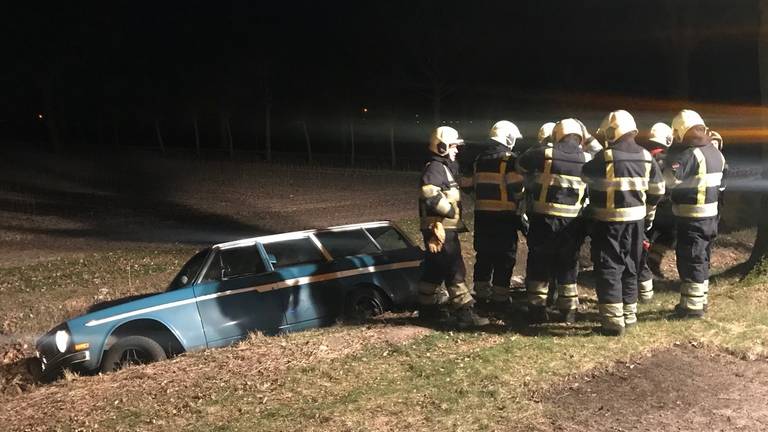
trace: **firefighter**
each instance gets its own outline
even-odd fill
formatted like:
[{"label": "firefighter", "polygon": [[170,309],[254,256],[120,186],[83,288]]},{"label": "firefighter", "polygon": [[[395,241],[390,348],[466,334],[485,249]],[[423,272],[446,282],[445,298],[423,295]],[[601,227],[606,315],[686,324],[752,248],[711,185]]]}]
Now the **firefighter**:
[{"label": "firefighter", "polygon": [[[649,265],[653,265],[656,272],[660,274],[660,264],[664,253],[674,245],[674,222],[668,200],[661,200],[657,207],[652,226],[646,226],[646,237],[643,243],[639,279],[639,302],[644,303],[649,302],[653,297],[653,271]],[[663,171],[667,151],[671,144],[673,139],[672,129],[666,123],[656,123],[652,127],[647,141],[643,143],[644,148],[649,151]]]},{"label": "firefighter", "polygon": [[555,305],[561,311],[563,322],[574,322],[578,305],[577,277],[578,269],[578,258],[581,235],[572,223],[580,213],[585,195],[586,187],[580,176],[582,166],[590,157],[582,151],[583,129],[576,119],[563,119],[554,126],[552,136],[554,144],[552,148],[542,146],[525,153],[519,158],[517,169],[527,177],[531,188],[528,192],[530,230],[528,234],[528,256],[526,280],[526,288],[528,297],[529,321],[534,324],[549,320],[546,308],[548,286],[553,275],[557,286],[558,297]]},{"label": "firefighter", "polygon": [[727,168],[724,156],[713,144],[713,136],[698,113],[685,109],[673,118],[672,125],[674,141],[670,149],[664,171],[664,176],[671,191],[670,197],[676,222],[677,243],[676,247],[677,267],[681,281],[680,292],[680,302],[675,308],[676,315],[681,318],[700,318],[704,316],[705,308],[708,303],[709,275],[711,245],[718,233],[718,203],[720,194],[725,186],[723,178]]},{"label": "firefighter", "polygon": [[555,123],[553,122],[547,122],[542,125],[539,130],[537,136],[537,141],[540,146],[549,147],[550,149],[553,145],[552,140],[552,133]]},{"label": "firefighter", "polygon": [[504,120],[494,124],[490,131],[490,147],[477,157],[474,163],[472,182],[474,187],[475,202],[474,221],[474,247],[476,254],[473,278],[476,297],[499,308],[510,303],[510,284],[513,270],[516,260],[518,237],[517,231],[523,229],[518,207],[523,195],[523,177],[515,171],[516,155],[513,150],[516,140],[523,138],[515,123]]},{"label": "firefighter", "polygon": [[[420,225],[426,248],[422,277],[419,286],[419,316],[423,319],[440,319],[442,307],[448,307],[459,327],[481,326],[488,324],[488,320],[476,315],[473,307],[474,301],[465,282],[465,268],[458,233],[467,231],[461,216],[460,190],[456,180],[458,168],[456,162],[457,146],[463,143],[457,131],[451,127],[443,126],[433,131],[429,144],[431,155],[430,159],[425,166],[421,176],[419,205]],[[441,284],[445,284],[448,294],[447,299],[441,295]]]},{"label": "firefighter", "polygon": [[645,221],[651,222],[654,215],[655,206],[664,194],[664,184],[661,170],[651,154],[636,143],[635,138],[638,132],[634,119],[628,111],[621,110],[610,113],[603,121],[600,128],[604,135],[607,148],[597,153],[594,159],[584,165],[581,176],[589,187],[591,215],[594,220],[592,232],[592,258],[594,262],[599,312],[602,326],[598,329],[603,335],[623,336],[626,326],[632,326],[637,323],[638,277]]}]

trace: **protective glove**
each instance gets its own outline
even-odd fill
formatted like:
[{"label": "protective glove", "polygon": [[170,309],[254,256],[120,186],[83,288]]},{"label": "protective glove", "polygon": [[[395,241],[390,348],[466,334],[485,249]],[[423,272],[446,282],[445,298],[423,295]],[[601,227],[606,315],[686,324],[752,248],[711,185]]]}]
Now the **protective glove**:
[{"label": "protective glove", "polygon": [[427,243],[428,245],[429,252],[435,254],[441,251],[443,247],[445,240],[445,232],[442,222],[435,222],[429,226],[432,234]]}]

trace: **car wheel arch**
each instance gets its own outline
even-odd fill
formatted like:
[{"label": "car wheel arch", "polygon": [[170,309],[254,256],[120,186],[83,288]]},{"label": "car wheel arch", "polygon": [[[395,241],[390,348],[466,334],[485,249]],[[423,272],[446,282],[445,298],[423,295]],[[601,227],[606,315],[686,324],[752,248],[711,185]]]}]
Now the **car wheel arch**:
[{"label": "car wheel arch", "polygon": [[143,318],[125,322],[115,327],[107,337],[102,350],[102,356],[106,352],[120,339],[126,337],[135,335],[148,337],[156,341],[165,351],[168,357],[180,354],[186,351],[185,347],[181,342],[181,338],[166,324],[154,319]]},{"label": "car wheel arch", "polygon": [[376,293],[381,303],[380,305],[382,313],[383,312],[390,310],[393,304],[393,299],[389,293],[378,285],[371,283],[360,283],[353,286],[347,293],[344,300],[345,317],[350,318],[351,303],[354,301],[355,296],[362,292],[369,290]]}]

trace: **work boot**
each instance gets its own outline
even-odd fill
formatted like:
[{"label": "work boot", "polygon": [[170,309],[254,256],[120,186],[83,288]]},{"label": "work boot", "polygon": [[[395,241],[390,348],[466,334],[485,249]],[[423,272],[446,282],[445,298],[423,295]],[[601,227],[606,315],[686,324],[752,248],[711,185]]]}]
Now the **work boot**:
[{"label": "work boot", "polygon": [[482,303],[489,303],[493,294],[491,282],[485,281],[475,281],[473,285],[473,297],[477,302]]},{"label": "work boot", "polygon": [[699,319],[703,318],[705,314],[705,310],[697,310],[689,309],[684,307],[679,304],[677,304],[674,309],[674,317],[678,319]]},{"label": "work boot", "polygon": [[530,305],[528,308],[528,322],[531,324],[539,324],[543,323],[548,322],[549,319],[547,311],[545,306],[538,306]]},{"label": "work boot", "polygon": [[472,306],[467,305],[457,309],[454,313],[458,327],[461,328],[480,327],[488,325],[490,322],[487,318],[477,315]]},{"label": "work boot", "polygon": [[624,326],[618,327],[609,327],[601,326],[595,330],[596,332],[604,336],[620,337],[625,335],[626,329]]},{"label": "work boot", "polygon": [[420,305],[418,309],[418,316],[419,320],[424,322],[439,323],[445,323],[450,321],[450,314],[446,308],[442,306],[436,305]]},{"label": "work boot", "polygon": [[572,324],[576,322],[576,314],[577,310],[575,309],[562,309],[564,310],[560,310],[561,316],[561,321],[564,323],[568,324]]}]

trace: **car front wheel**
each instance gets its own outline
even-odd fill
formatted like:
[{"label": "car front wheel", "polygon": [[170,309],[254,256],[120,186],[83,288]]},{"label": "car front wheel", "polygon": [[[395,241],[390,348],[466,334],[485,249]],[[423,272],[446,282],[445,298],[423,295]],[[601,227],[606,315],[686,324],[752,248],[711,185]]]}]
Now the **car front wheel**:
[{"label": "car front wheel", "polygon": [[382,314],[385,310],[385,304],[383,298],[376,289],[369,287],[360,287],[351,292],[348,297],[345,313],[345,318],[354,321],[363,321]]},{"label": "car front wheel", "polygon": [[111,372],[132,365],[144,364],[167,359],[167,355],[162,346],[152,339],[141,335],[122,337],[107,351],[102,362],[101,372]]}]

